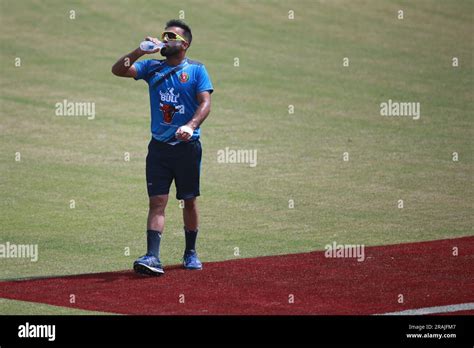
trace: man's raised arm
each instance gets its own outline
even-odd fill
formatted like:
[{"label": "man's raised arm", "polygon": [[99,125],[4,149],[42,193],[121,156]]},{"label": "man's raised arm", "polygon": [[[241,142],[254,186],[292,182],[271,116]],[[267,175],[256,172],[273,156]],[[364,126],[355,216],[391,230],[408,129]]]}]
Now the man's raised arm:
[{"label": "man's raised arm", "polygon": [[129,53],[118,59],[116,63],[112,66],[112,73],[117,76],[124,77],[131,77],[136,78],[137,72],[133,64],[139,58],[145,54],[139,47],[133,51]]},{"label": "man's raised arm", "polygon": [[[131,52],[118,59],[116,63],[112,66],[112,73],[117,76],[124,77],[131,77],[135,78],[137,76],[137,72],[134,66],[133,67],[134,62],[142,56],[146,54],[151,54],[159,52],[160,48],[150,51],[142,51],[139,46],[138,48]],[[145,40],[151,41],[156,43],[160,43],[156,38],[148,37]]]}]

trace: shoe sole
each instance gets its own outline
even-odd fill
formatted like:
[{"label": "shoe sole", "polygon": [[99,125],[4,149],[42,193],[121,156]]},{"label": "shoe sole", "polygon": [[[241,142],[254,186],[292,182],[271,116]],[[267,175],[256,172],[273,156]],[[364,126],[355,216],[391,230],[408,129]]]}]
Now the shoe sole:
[{"label": "shoe sole", "polygon": [[145,275],[154,276],[160,276],[164,274],[164,270],[162,269],[155,268],[144,264],[139,263],[135,263],[137,264],[134,264],[133,268],[136,273]]},{"label": "shoe sole", "polygon": [[187,266],[183,264],[183,267],[187,270],[202,270],[202,266],[199,268],[189,267],[185,267]]}]

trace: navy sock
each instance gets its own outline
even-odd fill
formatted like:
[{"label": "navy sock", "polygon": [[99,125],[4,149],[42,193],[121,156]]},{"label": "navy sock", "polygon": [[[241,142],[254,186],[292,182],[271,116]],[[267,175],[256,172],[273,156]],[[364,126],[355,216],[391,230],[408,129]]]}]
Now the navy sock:
[{"label": "navy sock", "polygon": [[159,253],[161,238],[161,232],[154,230],[147,230],[147,255],[152,255],[158,258],[159,258]]},{"label": "navy sock", "polygon": [[192,250],[195,250],[196,247],[195,246],[198,232],[198,228],[194,231],[186,230],[188,229],[184,228],[185,234],[185,240],[186,244],[185,249],[185,253],[186,253]]}]

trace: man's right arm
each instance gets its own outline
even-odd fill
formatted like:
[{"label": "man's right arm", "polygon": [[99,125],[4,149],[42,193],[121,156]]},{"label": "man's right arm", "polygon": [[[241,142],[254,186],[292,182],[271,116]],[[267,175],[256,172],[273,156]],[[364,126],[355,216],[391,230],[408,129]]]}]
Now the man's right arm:
[{"label": "man's right arm", "polygon": [[112,66],[112,73],[117,76],[122,77],[131,77],[135,78],[137,76],[137,72],[133,64],[133,63],[146,53],[139,48],[138,48],[133,51],[129,53],[118,59],[116,63]]},{"label": "man's right arm", "polygon": [[[146,54],[152,54],[160,51],[160,48],[150,51],[142,51],[139,46],[138,48],[126,55],[122,57],[113,65],[112,69],[112,73],[117,76],[124,77],[131,77],[136,78],[137,74],[136,68],[133,65],[139,58]],[[145,40],[151,41],[157,44],[162,43],[158,39],[151,37],[146,37]]]}]

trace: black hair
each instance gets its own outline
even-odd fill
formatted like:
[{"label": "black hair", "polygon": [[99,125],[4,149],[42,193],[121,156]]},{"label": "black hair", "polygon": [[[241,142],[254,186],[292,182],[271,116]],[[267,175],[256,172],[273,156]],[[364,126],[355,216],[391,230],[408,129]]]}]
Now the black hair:
[{"label": "black hair", "polygon": [[192,41],[192,35],[191,28],[184,22],[180,20],[174,19],[167,21],[165,29],[166,28],[173,27],[178,27],[184,30],[184,37],[188,43],[190,45]]}]

